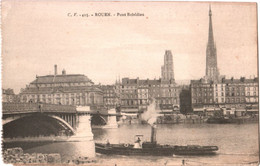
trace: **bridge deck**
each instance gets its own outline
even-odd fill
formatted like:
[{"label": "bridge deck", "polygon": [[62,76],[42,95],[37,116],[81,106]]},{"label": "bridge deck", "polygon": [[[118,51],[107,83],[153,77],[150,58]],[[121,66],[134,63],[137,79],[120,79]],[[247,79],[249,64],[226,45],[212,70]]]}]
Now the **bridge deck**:
[{"label": "bridge deck", "polygon": [[76,106],[66,105],[60,105],[41,103],[9,103],[3,102],[2,104],[2,108],[3,114],[14,114],[31,113],[40,112],[44,112],[49,113],[47,112],[58,113],[77,113],[76,108]]},{"label": "bridge deck", "polygon": [[108,111],[97,107],[90,106],[90,110],[86,111],[77,111],[77,106],[67,105],[59,105],[43,103],[11,103],[3,102],[2,105],[2,111],[3,115],[18,114],[24,114],[41,112],[42,113],[61,113],[84,114],[89,114],[93,115],[96,114],[106,116],[121,116],[121,115],[117,113],[113,113],[113,114],[106,112]]}]

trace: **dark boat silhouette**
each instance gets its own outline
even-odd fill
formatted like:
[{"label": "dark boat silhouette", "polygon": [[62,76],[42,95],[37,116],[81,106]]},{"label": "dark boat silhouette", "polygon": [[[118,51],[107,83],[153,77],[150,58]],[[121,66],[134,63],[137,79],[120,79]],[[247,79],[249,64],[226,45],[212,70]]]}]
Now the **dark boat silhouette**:
[{"label": "dark boat silhouette", "polygon": [[157,144],[156,139],[156,130],[152,125],[151,136],[151,142],[141,142],[139,136],[141,136],[142,135],[137,135],[138,139],[135,143],[136,144],[110,144],[109,142],[105,144],[106,143],[95,143],[95,147],[96,153],[98,153],[110,155],[143,155],[162,156],[183,155],[211,155],[215,154],[219,147],[215,146],[209,146],[189,145],[185,146],[171,145],[163,145]]}]

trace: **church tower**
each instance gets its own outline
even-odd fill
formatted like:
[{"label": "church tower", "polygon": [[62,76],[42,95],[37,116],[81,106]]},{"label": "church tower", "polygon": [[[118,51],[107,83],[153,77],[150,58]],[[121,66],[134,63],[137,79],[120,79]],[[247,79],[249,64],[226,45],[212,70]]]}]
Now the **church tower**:
[{"label": "church tower", "polygon": [[164,64],[161,68],[161,76],[163,81],[173,81],[174,83],[174,79],[173,64],[173,58],[172,54],[170,50],[166,50],[165,52],[164,59]]},{"label": "church tower", "polygon": [[208,40],[206,52],[206,79],[209,81],[218,82],[219,74],[219,72],[217,66],[217,55],[216,44],[214,42],[213,30],[212,21],[212,16],[211,7],[209,7],[209,23]]}]

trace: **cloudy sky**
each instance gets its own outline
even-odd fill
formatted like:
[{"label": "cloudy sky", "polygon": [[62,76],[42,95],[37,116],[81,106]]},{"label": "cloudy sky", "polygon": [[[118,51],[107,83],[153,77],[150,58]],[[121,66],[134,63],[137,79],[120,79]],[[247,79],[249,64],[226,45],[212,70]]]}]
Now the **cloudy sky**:
[{"label": "cloudy sky", "polygon": [[[165,50],[169,50],[173,52],[175,80],[198,79],[205,75],[206,48],[208,33],[208,17],[209,3],[203,2],[199,3],[191,2],[79,2],[22,1],[24,2],[4,0],[2,18],[2,41],[3,45],[2,60],[3,88],[13,88],[17,92],[35,79],[35,76],[53,74],[53,65],[58,64],[58,74],[64,68],[68,74],[85,74],[96,83],[110,84],[115,82],[116,77],[147,78],[153,79],[160,77],[161,67]],[[217,47],[218,65],[221,75],[238,77],[243,76],[257,75],[257,28],[256,7],[255,3],[211,3],[214,36]],[[87,14],[94,14],[100,12],[109,12],[113,15],[119,13],[143,13],[145,16],[127,17],[68,17],[68,13]]]}]

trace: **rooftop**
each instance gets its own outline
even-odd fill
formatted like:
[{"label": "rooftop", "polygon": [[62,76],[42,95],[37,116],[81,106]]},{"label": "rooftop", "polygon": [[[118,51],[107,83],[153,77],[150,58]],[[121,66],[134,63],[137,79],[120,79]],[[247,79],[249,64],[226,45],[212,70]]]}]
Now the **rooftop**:
[{"label": "rooftop", "polygon": [[36,76],[36,80],[34,80],[34,81],[30,83],[33,84],[44,84],[61,83],[75,83],[88,82],[93,83],[87,76],[80,74],[70,74],[68,75],[64,74],[62,75],[52,75],[40,76]]}]

